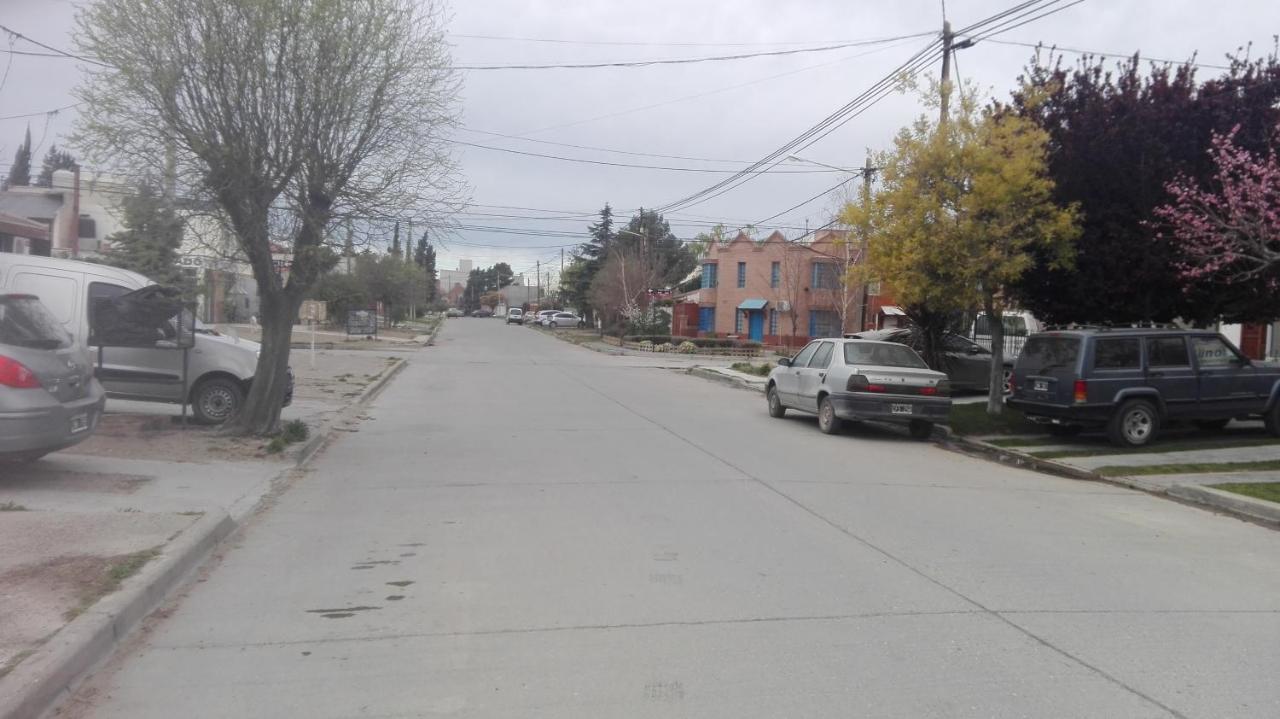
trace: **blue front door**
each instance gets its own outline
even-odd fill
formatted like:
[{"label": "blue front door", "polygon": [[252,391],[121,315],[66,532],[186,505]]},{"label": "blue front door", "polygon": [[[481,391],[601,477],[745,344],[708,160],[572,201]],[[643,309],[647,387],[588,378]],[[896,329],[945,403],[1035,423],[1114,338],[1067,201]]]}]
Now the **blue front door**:
[{"label": "blue front door", "polygon": [[755,310],[749,311],[749,339],[753,341],[763,341],[764,317],[763,311]]}]

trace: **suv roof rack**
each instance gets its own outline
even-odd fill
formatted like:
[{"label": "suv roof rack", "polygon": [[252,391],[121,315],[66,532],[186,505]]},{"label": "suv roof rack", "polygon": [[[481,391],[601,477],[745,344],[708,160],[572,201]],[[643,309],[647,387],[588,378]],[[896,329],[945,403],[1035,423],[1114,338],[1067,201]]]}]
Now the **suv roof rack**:
[{"label": "suv roof rack", "polygon": [[1070,323],[1045,325],[1045,330],[1050,331],[1077,330],[1102,331],[1142,329],[1157,329],[1180,330],[1189,329],[1180,326],[1175,323],[1145,322],[1135,322],[1126,324],[1090,324]]}]

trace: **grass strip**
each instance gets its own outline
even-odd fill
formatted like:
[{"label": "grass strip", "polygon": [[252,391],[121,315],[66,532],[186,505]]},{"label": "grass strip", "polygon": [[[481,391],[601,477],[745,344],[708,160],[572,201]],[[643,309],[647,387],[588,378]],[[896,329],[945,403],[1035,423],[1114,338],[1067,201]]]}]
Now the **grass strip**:
[{"label": "grass strip", "polygon": [[70,622],[104,597],[116,591],[125,580],[140,571],[145,564],[160,555],[160,548],[156,547],[123,556],[111,563],[90,589],[81,596],[79,604],[65,613],[65,619]]},{"label": "grass strip", "polygon": [[1125,466],[1109,465],[1092,470],[1103,476],[1133,476],[1167,474],[1180,474],[1280,470],[1280,459],[1241,462],[1207,463],[1184,463],[1138,466]]},{"label": "grass strip", "polygon": [[1268,482],[1266,483],[1229,483],[1210,485],[1214,488],[1258,499],[1280,503],[1280,482]]},{"label": "grass strip", "polygon": [[1041,427],[1029,421],[1019,412],[1007,409],[998,415],[989,415],[986,411],[986,403],[952,404],[948,424],[953,432],[960,435],[1036,434],[1043,431]]},{"label": "grass strip", "polygon": [[1058,458],[1161,453],[1187,451],[1236,448],[1275,445],[1280,446],[1280,441],[1273,438],[1256,438],[1252,439],[1228,440],[1213,441],[1209,440],[1185,442],[1172,441],[1135,448],[1122,448],[1118,447],[1072,450],[1050,450],[1029,453],[1034,457],[1047,459]]}]

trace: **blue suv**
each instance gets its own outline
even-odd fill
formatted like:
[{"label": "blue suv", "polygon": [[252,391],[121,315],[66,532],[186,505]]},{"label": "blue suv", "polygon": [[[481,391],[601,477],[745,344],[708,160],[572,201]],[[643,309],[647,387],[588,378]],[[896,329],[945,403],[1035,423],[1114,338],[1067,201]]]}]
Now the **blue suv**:
[{"label": "blue suv", "polygon": [[1220,429],[1234,418],[1262,417],[1270,434],[1280,437],[1280,366],[1249,359],[1216,331],[1154,328],[1086,328],[1036,333],[1028,339],[1014,365],[1011,392],[1006,405],[1023,412],[1030,420],[1046,424],[1054,434],[1072,434],[1085,427],[1105,427],[1111,441],[1122,446],[1141,446],[1150,443],[1167,423],[1187,420],[1205,429]]}]

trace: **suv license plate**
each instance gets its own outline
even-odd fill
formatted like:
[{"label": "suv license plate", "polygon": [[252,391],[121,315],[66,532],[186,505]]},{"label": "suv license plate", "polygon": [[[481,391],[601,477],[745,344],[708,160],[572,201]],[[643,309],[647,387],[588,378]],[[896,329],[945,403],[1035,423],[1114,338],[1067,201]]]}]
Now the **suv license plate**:
[{"label": "suv license plate", "polygon": [[70,421],[70,431],[73,433],[77,433],[85,431],[89,428],[88,415],[86,412],[72,417]]},{"label": "suv license plate", "polygon": [[911,404],[891,404],[891,414],[896,415],[909,415],[913,413],[913,408]]},{"label": "suv license plate", "polygon": [[1040,392],[1044,392],[1048,391],[1048,384],[1047,380],[1034,380],[1033,387],[1034,391]]}]

